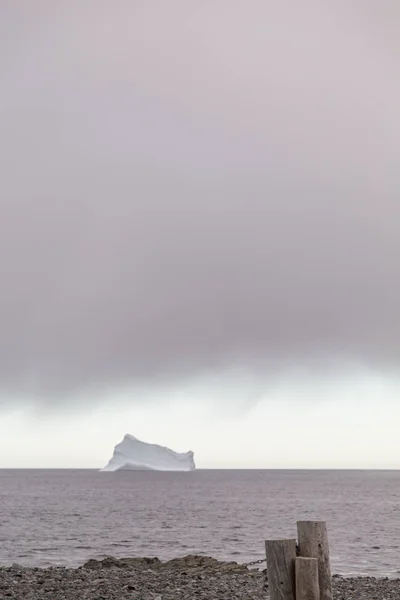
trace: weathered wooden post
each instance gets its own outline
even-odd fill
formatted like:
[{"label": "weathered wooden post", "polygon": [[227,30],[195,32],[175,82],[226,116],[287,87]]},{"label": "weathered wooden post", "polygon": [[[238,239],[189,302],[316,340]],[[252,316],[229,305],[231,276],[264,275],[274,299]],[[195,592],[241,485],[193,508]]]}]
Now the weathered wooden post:
[{"label": "weathered wooden post", "polygon": [[296,548],[296,539],[287,539],[285,540],[269,540],[265,541],[267,571],[268,579],[270,600],[295,600],[295,570]]},{"label": "weathered wooden post", "polygon": [[296,600],[320,600],[318,566],[318,560],[314,558],[297,557],[295,563],[296,598]]},{"label": "weathered wooden post", "polygon": [[313,558],[318,559],[319,596],[321,600],[332,600],[332,587],[330,561],[328,540],[326,523],[321,521],[299,521],[297,524],[299,549],[300,557]]}]

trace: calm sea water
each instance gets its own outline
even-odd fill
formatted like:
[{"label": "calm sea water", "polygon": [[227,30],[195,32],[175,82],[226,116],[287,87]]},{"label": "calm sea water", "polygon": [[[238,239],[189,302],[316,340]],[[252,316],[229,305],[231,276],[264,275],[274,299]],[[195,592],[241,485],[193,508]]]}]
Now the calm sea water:
[{"label": "calm sea water", "polygon": [[194,553],[245,562],[263,557],[264,539],[296,536],[296,520],[320,519],[328,521],[333,571],[337,573],[399,576],[400,569],[400,472],[386,471],[198,471],[191,473],[165,473],[147,472],[103,473],[87,470],[8,470],[0,471],[0,564],[20,563],[24,565],[43,566],[54,564],[77,566],[90,558],[135,556],[157,556],[163,559]]}]

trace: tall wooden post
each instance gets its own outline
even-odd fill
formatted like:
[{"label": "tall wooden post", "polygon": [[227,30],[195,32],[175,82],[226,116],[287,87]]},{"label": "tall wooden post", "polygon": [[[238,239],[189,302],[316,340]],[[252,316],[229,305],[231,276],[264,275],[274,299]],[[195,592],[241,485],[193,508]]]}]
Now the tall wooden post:
[{"label": "tall wooden post", "polygon": [[318,560],[315,558],[311,558],[297,557],[295,563],[296,593],[296,600],[320,600],[319,587],[318,564]]},{"label": "tall wooden post", "polygon": [[296,539],[288,539],[286,540],[269,540],[265,542],[267,571],[270,600],[295,600],[295,570],[296,548]]},{"label": "tall wooden post", "polygon": [[332,589],[331,574],[328,539],[326,523],[321,521],[300,521],[297,523],[299,551],[301,557],[313,558],[318,559],[318,568],[319,590],[320,600],[332,600]]}]

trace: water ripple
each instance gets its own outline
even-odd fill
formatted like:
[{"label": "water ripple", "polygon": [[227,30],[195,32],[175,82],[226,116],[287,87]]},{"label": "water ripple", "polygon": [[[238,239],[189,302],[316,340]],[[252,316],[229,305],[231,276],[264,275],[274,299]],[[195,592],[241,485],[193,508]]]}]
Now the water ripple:
[{"label": "water ripple", "polygon": [[0,564],[20,563],[35,566],[55,564],[76,566],[91,558],[101,558],[107,555],[122,556],[157,556],[164,560],[188,553],[209,554],[221,559],[231,559],[243,562],[263,558],[265,538],[294,537],[296,533],[295,521],[301,519],[321,519],[328,520],[333,571],[344,574],[398,575],[398,552],[400,544],[400,472],[236,471],[199,471],[192,473],[158,473],[154,472],[100,473],[93,471],[0,471]]}]

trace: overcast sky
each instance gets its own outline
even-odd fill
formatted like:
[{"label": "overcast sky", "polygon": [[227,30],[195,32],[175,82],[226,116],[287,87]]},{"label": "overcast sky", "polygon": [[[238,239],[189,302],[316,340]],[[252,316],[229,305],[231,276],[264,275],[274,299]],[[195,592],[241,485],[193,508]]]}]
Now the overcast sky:
[{"label": "overcast sky", "polygon": [[393,424],[400,419],[400,170],[400,92],[398,27],[400,11],[398,0],[329,1],[233,0],[105,1],[3,0],[0,5],[0,466],[103,466],[125,432],[184,451],[194,449],[199,467],[331,466],[400,467],[400,440]]}]

